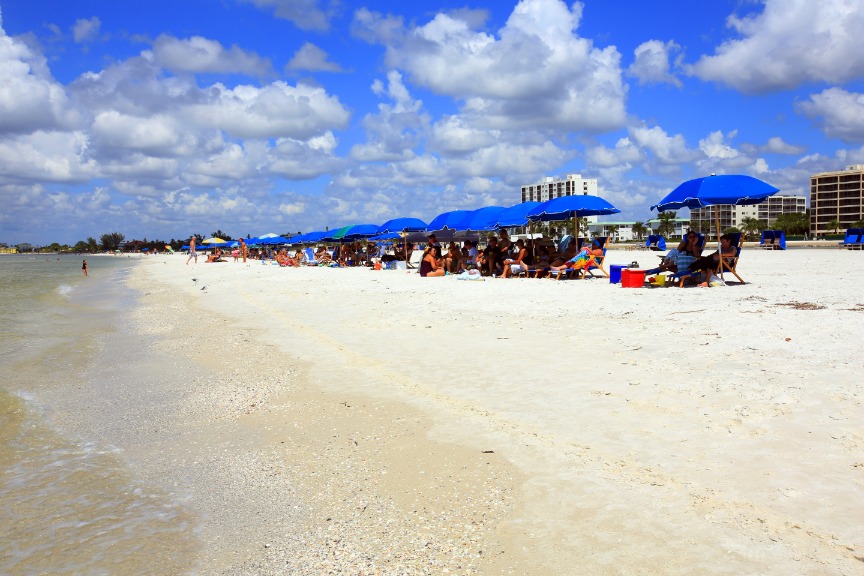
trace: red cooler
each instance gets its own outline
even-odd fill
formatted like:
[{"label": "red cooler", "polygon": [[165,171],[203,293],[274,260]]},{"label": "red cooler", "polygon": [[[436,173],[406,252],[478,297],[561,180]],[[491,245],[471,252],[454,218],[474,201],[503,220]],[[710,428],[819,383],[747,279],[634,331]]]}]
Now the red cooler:
[{"label": "red cooler", "polygon": [[644,286],[645,278],[645,269],[630,269],[628,268],[621,271],[621,286],[627,288],[638,288]]}]

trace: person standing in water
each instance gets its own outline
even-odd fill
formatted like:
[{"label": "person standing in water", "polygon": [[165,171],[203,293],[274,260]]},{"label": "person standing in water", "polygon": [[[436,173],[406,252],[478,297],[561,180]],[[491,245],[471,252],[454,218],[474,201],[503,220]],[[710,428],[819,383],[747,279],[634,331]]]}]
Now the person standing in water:
[{"label": "person standing in water", "polygon": [[82,266],[82,271],[84,275],[84,276],[88,276],[88,265],[86,259],[83,259]]}]

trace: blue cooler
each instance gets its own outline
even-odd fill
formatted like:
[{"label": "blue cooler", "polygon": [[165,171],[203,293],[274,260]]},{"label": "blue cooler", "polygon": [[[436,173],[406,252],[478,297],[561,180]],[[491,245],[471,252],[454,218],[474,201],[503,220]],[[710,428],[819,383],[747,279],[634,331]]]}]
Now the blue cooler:
[{"label": "blue cooler", "polygon": [[621,279],[621,271],[628,267],[625,265],[609,265],[610,277],[610,283],[616,284],[620,283]]}]

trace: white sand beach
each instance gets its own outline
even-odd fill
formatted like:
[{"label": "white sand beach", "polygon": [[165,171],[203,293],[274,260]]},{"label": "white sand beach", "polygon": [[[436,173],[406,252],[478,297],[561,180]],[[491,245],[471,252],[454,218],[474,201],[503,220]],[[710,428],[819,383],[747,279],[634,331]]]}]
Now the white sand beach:
[{"label": "white sand beach", "polygon": [[[180,410],[170,418],[156,415],[161,433],[142,431],[123,449],[141,473],[179,495],[201,516],[201,574],[781,574],[850,575],[864,572],[864,402],[862,336],[864,313],[864,253],[833,249],[799,249],[771,252],[745,248],[738,269],[747,284],[713,288],[622,288],[605,280],[492,279],[473,283],[392,270],[299,268],[233,263],[185,265],[182,256],[145,257],[128,280],[142,295],[135,316],[136,330],[158,336],[156,352],[175,360],[171,393]],[[610,250],[606,263],[655,265],[655,252]],[[189,378],[187,364],[201,372]]]}]

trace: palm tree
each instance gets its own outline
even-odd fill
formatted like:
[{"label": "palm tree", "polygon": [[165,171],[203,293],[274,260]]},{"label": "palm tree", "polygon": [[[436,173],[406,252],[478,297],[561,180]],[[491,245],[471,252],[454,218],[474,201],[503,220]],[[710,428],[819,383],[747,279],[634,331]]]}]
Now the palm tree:
[{"label": "palm tree", "polygon": [[660,224],[657,230],[659,234],[667,238],[671,237],[674,234],[675,228],[674,220],[676,215],[675,211],[668,211],[666,212],[659,212],[658,217]]},{"label": "palm tree", "polygon": [[634,235],[636,235],[637,239],[641,240],[644,235],[649,231],[646,226],[642,221],[638,221],[633,224],[631,228]]},{"label": "palm tree", "polygon": [[841,225],[839,220],[835,218],[829,221],[825,225],[825,230],[833,230],[836,235]]},{"label": "palm tree", "polygon": [[766,223],[762,221],[752,217],[746,217],[742,219],[740,227],[743,232],[750,235],[756,234],[766,227]]}]

